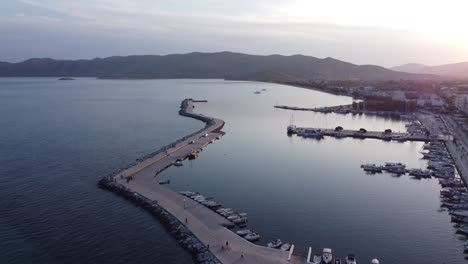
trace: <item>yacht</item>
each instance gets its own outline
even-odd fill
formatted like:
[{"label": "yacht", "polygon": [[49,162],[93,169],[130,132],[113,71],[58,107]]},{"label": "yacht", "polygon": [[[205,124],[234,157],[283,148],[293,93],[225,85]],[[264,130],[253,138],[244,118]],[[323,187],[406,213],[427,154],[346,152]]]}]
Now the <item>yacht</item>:
[{"label": "yacht", "polygon": [[283,244],[281,240],[279,239],[274,240],[276,241],[272,241],[267,244],[268,247],[273,248],[278,248]]},{"label": "yacht", "polygon": [[358,263],[356,261],[355,255],[354,254],[350,254],[346,257],[345,261],[346,259],[346,264],[354,264]]},{"label": "yacht", "polygon": [[322,259],[325,264],[331,263],[333,258],[332,254],[332,250],[329,248],[324,248],[323,250]]}]

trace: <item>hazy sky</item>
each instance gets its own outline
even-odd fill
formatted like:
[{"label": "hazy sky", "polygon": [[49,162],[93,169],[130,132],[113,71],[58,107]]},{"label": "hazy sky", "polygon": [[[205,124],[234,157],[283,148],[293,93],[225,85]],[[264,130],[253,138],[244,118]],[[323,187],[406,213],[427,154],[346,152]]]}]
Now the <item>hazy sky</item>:
[{"label": "hazy sky", "polygon": [[214,52],[226,50],[254,54],[302,54],[323,58],[328,56],[359,64],[374,64],[390,66],[411,62],[425,63],[430,65],[468,61],[468,0],[319,0],[228,0],[8,0],[0,0],[0,61],[16,62],[33,57],[49,57],[59,59],[86,59],[116,55],[184,53],[194,51]]}]

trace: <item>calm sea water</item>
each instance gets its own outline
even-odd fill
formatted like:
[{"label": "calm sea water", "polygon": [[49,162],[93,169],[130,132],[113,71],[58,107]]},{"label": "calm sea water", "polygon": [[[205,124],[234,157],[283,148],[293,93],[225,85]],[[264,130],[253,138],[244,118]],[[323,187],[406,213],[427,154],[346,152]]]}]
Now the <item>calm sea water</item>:
[{"label": "calm sea water", "polygon": [[[0,232],[0,263],[191,263],[191,258],[162,227],[159,222],[144,211],[114,194],[98,189],[95,184],[101,177],[166,144],[204,126],[201,122],[178,116],[177,111],[182,98],[190,97],[210,100],[205,104],[196,104],[196,111],[224,119],[226,136],[204,150],[197,160],[185,162],[183,167],[168,169],[157,177],[171,179],[171,187],[177,190],[194,190],[213,197],[227,206],[249,213],[249,227],[263,235],[260,245],[277,238],[294,243],[299,251],[305,252],[310,245],[316,252],[331,246],[335,255],[343,257],[350,252],[357,254],[360,263],[369,263],[375,255],[384,263],[464,263],[462,238],[455,235],[448,213],[439,208],[439,186],[436,180],[415,180],[406,176],[396,177],[387,174],[367,175],[361,169],[359,164],[371,162],[400,161],[411,167],[425,167],[425,162],[420,159],[421,143],[402,143],[367,140],[326,138],[320,141],[287,136],[285,130],[293,113],[295,125],[315,127],[335,127],[404,130],[404,122],[376,117],[294,112],[272,108],[276,104],[310,107],[351,103],[352,99],[293,87],[251,82],[230,82],[218,80],[149,80],[135,81],[80,79],[73,81],[58,81],[52,78],[5,78],[0,80]],[[268,89],[258,96],[252,92],[261,89]]]}]

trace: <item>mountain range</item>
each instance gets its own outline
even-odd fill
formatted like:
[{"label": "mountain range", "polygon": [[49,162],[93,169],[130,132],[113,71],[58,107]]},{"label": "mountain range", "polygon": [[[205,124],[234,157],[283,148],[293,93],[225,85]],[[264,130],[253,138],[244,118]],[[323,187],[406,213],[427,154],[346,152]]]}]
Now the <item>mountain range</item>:
[{"label": "mountain range", "polygon": [[461,78],[468,78],[468,62],[462,62],[460,63],[448,64],[436,66],[429,66],[422,64],[412,63],[394,67],[390,68],[392,70],[402,72],[422,74],[431,74],[443,76],[449,76]]},{"label": "mountain range", "polygon": [[436,77],[428,74],[419,74],[399,72],[373,65],[358,65],[330,58],[321,59],[309,56],[299,55],[288,56],[276,55],[263,56],[229,52],[206,53],[195,52],[184,54],[176,54],[160,56],[154,55],[117,56],[87,60],[56,60],[48,58],[36,58],[16,63],[0,62],[0,77],[58,77],[62,76],[85,77],[112,78],[148,79],[159,78],[214,78],[248,80],[277,81],[326,80],[390,80],[409,79],[413,80],[430,79]]}]

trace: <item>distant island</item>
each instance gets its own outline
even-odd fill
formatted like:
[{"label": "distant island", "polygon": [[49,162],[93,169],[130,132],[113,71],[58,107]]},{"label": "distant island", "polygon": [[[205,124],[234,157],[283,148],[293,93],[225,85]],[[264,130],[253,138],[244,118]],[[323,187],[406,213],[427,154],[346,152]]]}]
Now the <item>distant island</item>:
[{"label": "distant island", "polygon": [[395,80],[424,80],[441,78],[435,75],[399,72],[373,65],[358,65],[330,58],[321,59],[309,56],[298,55],[288,56],[276,55],[262,56],[228,52],[206,53],[195,52],[186,54],[175,54],[162,56],[154,55],[126,56],[118,56],[88,60],[57,60],[46,58],[36,58],[17,63],[0,62],[0,77],[58,77],[62,76],[106,78],[113,79],[157,79],[180,78],[209,78],[239,80],[249,80],[279,82],[284,82],[318,80],[330,81],[337,80],[364,81]]}]

